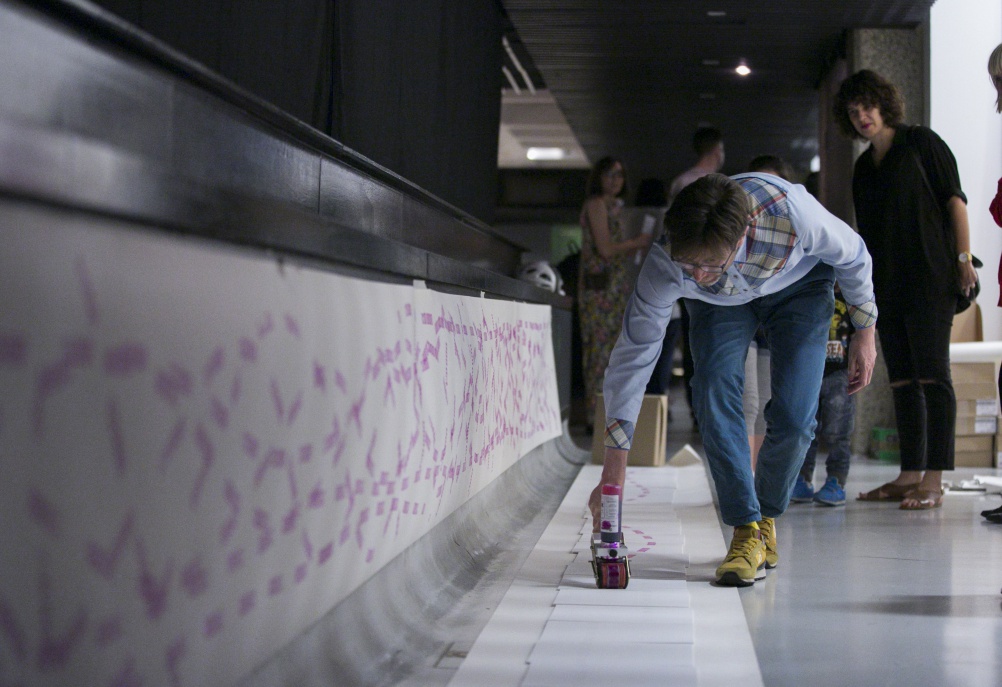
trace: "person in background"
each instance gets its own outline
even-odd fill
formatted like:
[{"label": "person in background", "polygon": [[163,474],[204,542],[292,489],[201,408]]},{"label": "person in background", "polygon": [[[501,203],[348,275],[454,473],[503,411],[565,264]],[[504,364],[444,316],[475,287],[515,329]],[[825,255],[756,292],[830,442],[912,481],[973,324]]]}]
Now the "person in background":
[{"label": "person in background", "polygon": [[[1002,113],[1002,43],[992,51],[988,61],[988,72],[997,95],[995,104],[997,112]],[[997,186],[997,193],[990,205],[989,211],[998,227],[1002,227],[1002,178],[999,178]],[[982,515],[991,522],[1002,523],[1002,506],[995,509],[982,511]],[[1001,257],[998,272],[998,279],[1000,287],[1000,295],[998,306],[1002,308],[1002,259]],[[1000,398],[1002,398],[1002,368],[1000,368],[998,383]]]},{"label": "person in background", "polygon": [[632,239],[624,239],[620,216],[628,186],[625,167],[621,161],[612,157],[603,157],[592,169],[587,184],[587,198],[581,210],[582,246],[578,288],[578,303],[582,342],[582,362],[585,385],[588,423],[595,415],[596,394],[600,389],[610,354],[620,330],[627,300],[631,291],[626,262],[633,259],[637,251],[644,251],[651,245],[652,236],[642,234]]},{"label": "person in background", "polygon": [[[606,409],[605,453],[601,477],[589,500],[594,530],[598,531],[602,485],[624,485],[628,456],[646,382],[657,359],[667,323],[678,300],[686,297],[691,319],[691,344],[695,366],[692,389],[700,430],[723,522],[735,528],[727,555],[715,573],[719,586],[750,586],[779,562],[775,521],[788,507],[790,493],[812,437],[833,304],[833,281],[839,279],[857,329],[848,357],[851,394],[870,383],[875,357],[874,326],[877,316],[871,279],[871,261],[861,238],[847,225],[823,208],[804,188],[768,174],[752,173],[729,178],[718,173],[704,176],[683,189],[666,212],[666,239],[652,247],[630,299],[604,381]],[[770,427],[753,476],[741,408],[743,366],[749,343],[760,325],[765,325],[772,352],[784,364],[772,366],[773,395],[766,412]]]},{"label": "person in background", "polygon": [[[791,501],[796,503],[813,502],[826,506],[845,506],[845,486],[850,466],[851,452],[850,444],[854,425],[855,399],[848,392],[848,353],[852,334],[855,329],[849,316],[849,308],[836,282],[834,289],[835,306],[830,325],[824,372],[816,417],[817,427],[792,493]],[[813,479],[820,434],[827,440],[829,450],[826,460],[826,482],[815,493]]]},{"label": "person in background", "polygon": [[952,323],[960,291],[967,294],[977,280],[971,257],[966,200],[953,154],[939,136],[926,127],[904,125],[904,102],[895,86],[873,71],[862,70],[842,81],[832,110],[842,133],[871,143],[854,164],[853,195],[858,228],[873,259],[873,283],[881,315],[878,327],[893,394],[902,461],[899,477],[857,497],[865,501],[898,501],[903,510],[925,510],[942,505],[942,471],[953,470],[956,403],[950,371],[949,348]]}]

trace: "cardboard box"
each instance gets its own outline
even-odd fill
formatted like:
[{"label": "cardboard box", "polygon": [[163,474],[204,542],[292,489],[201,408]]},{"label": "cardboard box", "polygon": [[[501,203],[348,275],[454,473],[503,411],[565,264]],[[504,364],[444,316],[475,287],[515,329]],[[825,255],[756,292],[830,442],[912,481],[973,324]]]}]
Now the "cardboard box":
[{"label": "cardboard box", "polygon": [[969,435],[996,434],[998,430],[998,422],[996,416],[962,415],[958,413],[956,420],[955,436]]},{"label": "cardboard box", "polygon": [[977,417],[989,416],[994,417],[999,412],[998,403],[994,398],[980,399],[961,399],[957,398],[957,416],[979,416]]},{"label": "cardboard box", "polygon": [[994,467],[996,458],[995,443],[995,434],[989,435],[963,436],[955,436],[955,467]]},{"label": "cardboard box", "polygon": [[972,400],[979,401],[995,400],[997,395],[997,379],[994,362],[970,363],[951,363],[951,373],[955,393],[957,400]]},{"label": "cardboard box", "polygon": [[[653,467],[664,466],[666,458],[668,397],[665,395],[645,395],[637,422],[631,448],[628,457],[628,466],[649,466]],[[604,444],[606,421],[603,395],[599,393],[596,398],[596,407],[592,445],[592,459],[594,464],[602,464],[604,460]]]}]

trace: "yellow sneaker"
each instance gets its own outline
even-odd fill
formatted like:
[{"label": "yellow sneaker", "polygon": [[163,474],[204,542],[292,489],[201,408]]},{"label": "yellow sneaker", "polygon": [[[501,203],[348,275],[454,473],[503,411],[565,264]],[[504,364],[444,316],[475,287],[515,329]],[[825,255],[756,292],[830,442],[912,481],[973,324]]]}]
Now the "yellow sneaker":
[{"label": "yellow sneaker", "polygon": [[731,586],[742,587],[753,585],[755,581],[765,577],[766,549],[762,534],[756,521],[746,525],[735,527],[734,532],[728,553],[723,562],[716,570],[717,584],[724,586]]},{"label": "yellow sneaker", "polygon": [[777,567],[779,558],[777,548],[774,518],[763,517],[758,523],[765,546],[766,552],[765,565],[766,569],[773,569]]}]

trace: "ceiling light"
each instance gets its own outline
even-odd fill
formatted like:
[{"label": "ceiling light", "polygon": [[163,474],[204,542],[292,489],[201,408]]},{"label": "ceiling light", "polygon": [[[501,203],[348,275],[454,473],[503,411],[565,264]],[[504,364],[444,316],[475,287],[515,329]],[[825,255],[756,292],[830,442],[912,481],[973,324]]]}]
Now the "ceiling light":
[{"label": "ceiling light", "polygon": [[564,159],[567,155],[566,151],[562,148],[556,147],[531,147],[527,149],[526,155],[527,159],[534,161],[541,161],[560,160]]},{"label": "ceiling light", "polygon": [[735,70],[738,75],[743,76],[748,76],[751,72],[751,70],[746,64],[742,63],[737,66]]},{"label": "ceiling light", "polygon": [[707,11],[707,16],[716,18],[723,17],[727,15],[727,11]]}]

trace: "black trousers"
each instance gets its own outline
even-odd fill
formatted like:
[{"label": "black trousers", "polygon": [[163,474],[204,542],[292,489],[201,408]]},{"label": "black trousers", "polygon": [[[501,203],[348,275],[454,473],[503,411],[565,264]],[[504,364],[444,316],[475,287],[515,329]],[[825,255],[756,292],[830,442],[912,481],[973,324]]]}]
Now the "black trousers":
[{"label": "black trousers", "polygon": [[877,328],[891,383],[908,382],[902,385],[892,387],[903,471],[954,470],[954,440],[956,416],[956,402],[950,370],[949,349],[954,309],[952,303],[931,310],[927,305],[917,306],[909,313],[880,313]]}]

